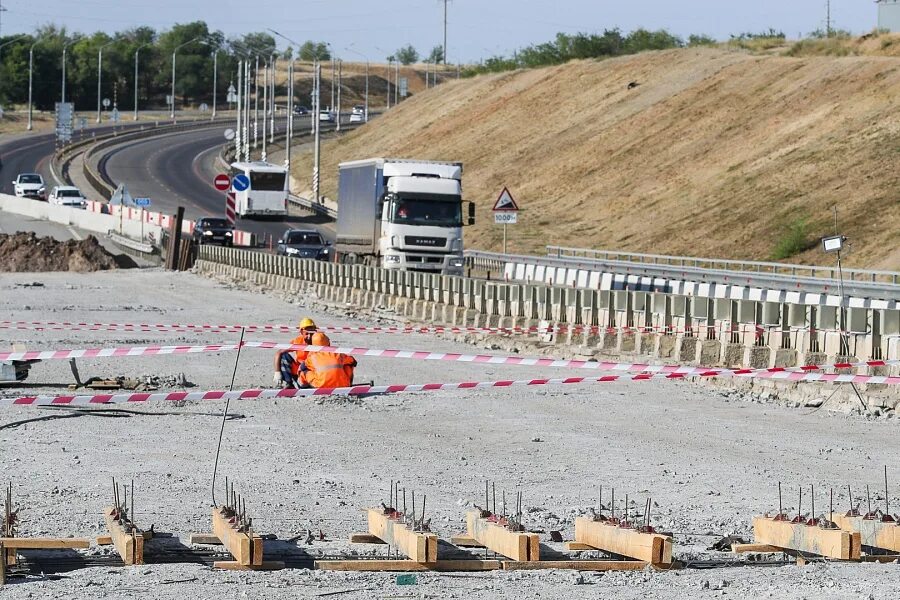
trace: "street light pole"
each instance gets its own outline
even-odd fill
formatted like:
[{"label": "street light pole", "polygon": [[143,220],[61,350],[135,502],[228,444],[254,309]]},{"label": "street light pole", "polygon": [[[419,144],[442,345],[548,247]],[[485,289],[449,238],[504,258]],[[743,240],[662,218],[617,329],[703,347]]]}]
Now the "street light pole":
[{"label": "street light pole", "polygon": [[135,122],[139,119],[138,113],[139,95],[138,91],[139,87],[139,53],[142,48],[152,45],[152,43],[144,43],[135,50],[134,61],[134,96],[133,119]]},{"label": "street light pole", "polygon": [[110,42],[101,46],[98,52],[98,71],[97,94],[97,110],[96,123],[101,123],[101,102],[102,90],[101,86],[102,80],[102,61],[103,49],[113,44],[115,42]]},{"label": "street light pole", "polygon": [[254,80],[254,113],[253,136],[253,149],[256,150],[258,143],[258,128],[259,106],[259,79],[258,75],[259,65],[259,57],[257,54],[255,63]]},{"label": "street light pole", "polygon": [[264,163],[267,159],[267,142],[268,138],[267,133],[267,116],[269,100],[268,102],[269,78],[269,60],[266,59],[264,69],[263,92],[263,120],[262,151],[261,158]]},{"label": "street light pole", "polygon": [[271,103],[271,110],[269,116],[269,143],[274,145],[275,113],[276,108],[275,97],[275,81],[277,70],[276,66],[277,64],[277,57],[274,53],[271,57],[271,89],[270,93]]},{"label": "street light pole", "polygon": [[341,95],[342,73],[342,60],[338,60],[338,76],[337,97],[336,120],[336,131],[341,131]]},{"label": "street light pole", "polygon": [[321,64],[317,62],[315,69],[314,84],[314,88],[315,92],[314,97],[315,111],[313,116],[313,120],[315,124],[314,149],[313,182],[313,192],[315,202],[319,202],[320,198],[319,194],[320,190],[319,182],[320,168],[320,122],[319,118],[320,104],[321,70]]},{"label": "street light pole", "polygon": [[181,48],[197,41],[201,39],[201,37],[197,37],[175,47],[172,54],[172,74],[171,97],[171,107],[170,118],[175,119],[175,107],[176,103],[175,96],[176,70],[176,57],[177,51]]},{"label": "street light pole", "polygon": [[243,77],[244,60],[238,61],[237,84],[236,112],[237,114],[235,136],[235,160],[240,161],[241,143],[242,145],[241,124],[242,117]]},{"label": "street light pole", "polygon": [[62,58],[62,74],[61,97],[61,103],[65,103],[66,99],[66,67],[67,59],[66,61],[68,47],[76,40],[72,40],[64,45],[63,49]]},{"label": "street light pole", "polygon": [[219,51],[217,47],[213,52],[214,65],[213,80],[213,102],[211,120],[215,120],[216,116],[217,106],[217,58]]},{"label": "street light pole", "polygon": [[34,46],[39,42],[34,42],[29,49],[29,74],[28,97],[28,115],[27,130],[30,131],[33,129],[32,110],[33,105],[32,102],[32,90],[33,68],[33,54]]},{"label": "street light pole", "polygon": [[291,145],[292,147],[294,112],[293,113],[294,104],[294,58],[292,52],[288,67],[288,93],[287,110],[288,114],[285,153],[285,167],[287,171],[288,187],[290,192]]}]

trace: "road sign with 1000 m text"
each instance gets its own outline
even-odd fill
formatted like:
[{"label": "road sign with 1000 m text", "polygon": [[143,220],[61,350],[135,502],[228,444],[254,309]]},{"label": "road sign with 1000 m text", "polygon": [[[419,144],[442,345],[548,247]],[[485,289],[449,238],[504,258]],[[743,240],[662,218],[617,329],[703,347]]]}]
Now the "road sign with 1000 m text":
[{"label": "road sign with 1000 m text", "polygon": [[518,213],[513,211],[502,212],[498,211],[494,213],[495,224],[517,224],[517,217]]}]

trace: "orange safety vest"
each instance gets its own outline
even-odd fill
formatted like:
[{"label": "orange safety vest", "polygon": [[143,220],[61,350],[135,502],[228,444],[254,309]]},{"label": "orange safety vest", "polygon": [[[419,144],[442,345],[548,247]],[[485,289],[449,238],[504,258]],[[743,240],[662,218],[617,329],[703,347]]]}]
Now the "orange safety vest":
[{"label": "orange safety vest", "polygon": [[304,375],[305,383],[314,388],[348,387],[352,386],[354,371],[357,361],[352,357],[344,354],[329,352],[311,352],[305,362],[306,369]]},{"label": "orange safety vest", "polygon": [[[300,365],[307,359],[309,352],[305,350],[297,350],[295,353],[295,361],[291,366],[291,372],[296,378],[300,373]],[[307,343],[303,335],[301,334],[289,342],[293,345],[306,345]]]}]

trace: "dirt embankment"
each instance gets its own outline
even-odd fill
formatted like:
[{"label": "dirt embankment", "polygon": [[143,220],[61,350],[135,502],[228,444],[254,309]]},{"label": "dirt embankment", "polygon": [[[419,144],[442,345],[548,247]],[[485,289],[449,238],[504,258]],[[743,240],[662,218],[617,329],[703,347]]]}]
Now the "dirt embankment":
[{"label": "dirt embankment", "polygon": [[[477,203],[478,224],[465,232],[469,248],[499,249],[503,230],[493,224],[490,208],[503,186],[508,186],[524,210],[517,225],[510,227],[510,252],[541,252],[546,243],[669,254],[767,260],[788,235],[802,238],[790,260],[824,263],[834,259],[819,252],[816,239],[833,231],[832,206],[839,206],[840,230],[854,242],[848,262],[858,266],[900,269],[900,170],[900,66],[895,58],[875,56],[763,56],[720,49],[683,49],[507,73],[451,82],[418,94],[365,127],[325,146],[322,165],[325,195],[336,197],[337,163],[376,155],[464,161],[464,195]],[[302,154],[294,172],[302,182],[311,179],[311,157]]]},{"label": "dirt embankment", "polygon": [[135,263],[126,257],[113,255],[103,248],[93,235],[81,240],[58,241],[51,237],[38,237],[32,232],[19,232],[15,234],[0,234],[0,272],[36,272],[59,271],[90,272],[132,267]]}]

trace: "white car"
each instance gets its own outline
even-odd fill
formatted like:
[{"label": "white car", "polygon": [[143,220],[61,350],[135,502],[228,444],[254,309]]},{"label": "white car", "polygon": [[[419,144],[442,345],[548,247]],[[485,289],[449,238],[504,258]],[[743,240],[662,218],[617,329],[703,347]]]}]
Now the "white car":
[{"label": "white car", "polygon": [[352,109],[352,114],[357,115],[364,115],[365,113],[365,106],[363,105],[355,105]]},{"label": "white car", "polygon": [[355,112],[350,115],[349,120],[350,123],[356,123],[363,122],[364,120],[364,115],[360,113],[355,113]]},{"label": "white car", "polygon": [[335,115],[333,111],[327,110],[321,110],[319,113],[319,122],[335,122]]},{"label": "white car", "polygon": [[57,186],[53,188],[49,197],[49,202],[53,204],[85,209],[87,206],[87,200],[83,195],[78,188],[71,186]]},{"label": "white car", "polygon": [[23,173],[18,175],[16,179],[12,181],[14,189],[14,194],[19,197],[41,200],[46,200],[46,191],[44,181],[41,175],[36,173]]}]

